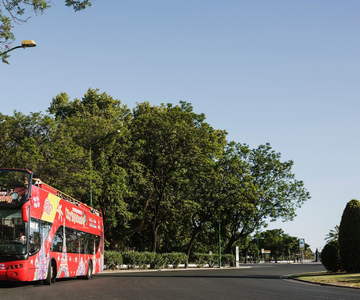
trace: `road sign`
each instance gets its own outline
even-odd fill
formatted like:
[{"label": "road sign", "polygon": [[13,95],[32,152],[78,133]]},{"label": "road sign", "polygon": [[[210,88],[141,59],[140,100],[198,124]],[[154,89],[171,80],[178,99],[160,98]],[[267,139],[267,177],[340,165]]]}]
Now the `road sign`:
[{"label": "road sign", "polygon": [[305,239],[304,238],[300,238],[299,241],[299,247],[300,249],[304,249],[305,247]]}]

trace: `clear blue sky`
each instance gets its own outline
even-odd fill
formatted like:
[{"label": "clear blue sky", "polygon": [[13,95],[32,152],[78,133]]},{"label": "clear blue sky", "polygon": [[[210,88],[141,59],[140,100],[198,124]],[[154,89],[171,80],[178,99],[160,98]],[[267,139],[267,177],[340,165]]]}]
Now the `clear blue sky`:
[{"label": "clear blue sky", "polygon": [[204,113],[212,127],[228,130],[228,139],[248,144],[253,148],[268,141],[284,160],[292,159],[295,163],[293,170],[297,179],[303,180],[312,198],[297,211],[298,215],[293,222],[271,224],[269,228],[281,228],[288,234],[303,238],[314,249],[323,247],[325,235],[339,223],[346,203],[353,198],[360,199],[360,142],[359,138],[360,46],[359,42],[360,18],[360,1],[310,1],[264,0],[200,1],[194,0],[172,1],[165,0],[107,1],[93,0],[93,8],[77,13],[64,6],[64,0],[58,0],[44,15],[31,18],[26,25],[16,27],[16,47],[24,38],[37,41],[37,48],[13,50],[9,65],[1,64],[0,99],[2,113],[12,115],[14,110],[24,113],[46,111],[53,97],[62,92],[67,92],[72,99],[82,97],[89,87],[97,88],[133,108],[137,102],[149,101],[153,105],[170,102],[175,104],[182,100],[192,103],[196,113]]}]

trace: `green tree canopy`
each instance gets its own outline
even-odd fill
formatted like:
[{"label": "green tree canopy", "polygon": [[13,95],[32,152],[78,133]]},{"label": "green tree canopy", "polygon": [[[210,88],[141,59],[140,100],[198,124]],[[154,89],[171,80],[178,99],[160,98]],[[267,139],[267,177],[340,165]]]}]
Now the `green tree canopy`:
[{"label": "green tree canopy", "polygon": [[[246,144],[227,143],[225,131],[215,129],[205,122],[205,115],[194,112],[191,104],[181,101],[178,105],[166,104],[154,107],[147,102],[138,104],[132,111],[118,100],[96,89],[89,89],[81,99],[70,99],[66,93],[61,93],[53,98],[48,110],[49,116],[34,112],[27,116],[15,111],[13,116],[0,115],[0,133],[2,137],[0,148],[0,166],[31,169],[45,182],[87,204],[91,204],[103,212],[106,238],[111,249],[129,249],[157,251],[180,251],[189,254],[193,251],[218,251],[219,218],[223,250],[231,253],[234,244],[246,249],[252,233],[276,219],[291,220],[295,215],[295,209],[310,197],[302,182],[297,180],[291,170],[293,161],[282,162],[279,155],[267,144],[251,150]],[[283,243],[291,247],[292,239],[279,233]]]},{"label": "green tree canopy", "polygon": [[[281,153],[276,153],[270,146],[270,144],[260,145],[257,149],[250,150],[247,145],[243,144],[229,143],[225,158],[223,162],[225,170],[231,170],[227,183],[232,183],[224,192],[223,209],[222,207],[223,218],[222,222],[226,228],[226,233],[227,241],[226,252],[231,253],[235,242],[247,236],[255,230],[265,226],[269,220],[272,221],[279,219],[286,221],[291,220],[295,217],[296,208],[300,207],[310,196],[306,190],[303,182],[295,179],[295,175],[291,171],[294,162],[290,161],[281,162]],[[235,167],[230,167],[235,163]]]},{"label": "green tree canopy", "polygon": [[339,248],[340,254],[341,264],[344,270],[349,273],[356,272],[360,272],[360,201],[353,199],[347,203],[342,216],[340,224],[339,237]]},{"label": "green tree canopy", "polygon": [[326,235],[325,239],[327,242],[327,243],[334,240],[338,240],[339,234],[339,225],[337,225],[333,228],[335,229],[330,230],[330,232]]},{"label": "green tree canopy", "polygon": [[[84,153],[83,159],[79,165],[81,169],[72,176],[77,175],[77,181],[83,188],[73,194],[89,205],[90,193],[90,188],[93,196],[93,205],[101,209],[103,213],[106,233],[108,240],[113,241],[119,233],[117,229],[119,222],[123,222],[128,212],[124,198],[127,192],[127,186],[126,181],[127,175],[123,165],[125,160],[124,155],[127,144],[127,122],[131,120],[130,111],[126,106],[121,105],[121,101],[113,98],[105,93],[101,93],[96,89],[89,89],[81,100],[77,99],[71,100],[66,93],[62,93],[53,98],[48,111],[55,116],[59,130],[63,131]],[[90,160],[90,147],[91,149],[91,163]]]},{"label": "green tree canopy", "polygon": [[195,114],[191,105],[185,102],[175,106],[169,104],[156,107],[146,102],[140,104],[134,109],[132,121],[130,125],[130,147],[127,155],[129,163],[127,168],[131,178],[131,186],[133,187],[134,197],[130,199],[134,218],[130,225],[129,232],[130,236],[145,229],[151,230],[152,240],[151,251],[157,251],[158,231],[168,222],[174,221],[174,215],[184,212],[186,207],[181,189],[188,188],[191,184],[190,179],[196,169],[200,172],[200,166],[211,163],[221,150],[221,141],[224,141],[224,132],[215,130],[204,121],[205,117],[203,114]]}]

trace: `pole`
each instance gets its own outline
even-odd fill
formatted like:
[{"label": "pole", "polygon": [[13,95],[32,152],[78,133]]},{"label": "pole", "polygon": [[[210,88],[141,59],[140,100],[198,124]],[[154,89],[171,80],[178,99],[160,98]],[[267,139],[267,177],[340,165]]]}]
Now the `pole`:
[{"label": "pole", "polygon": [[220,213],[220,209],[219,211],[218,221],[219,225],[219,268],[221,268],[221,228]]},{"label": "pole", "polygon": [[91,151],[91,144],[90,146],[90,150],[89,148],[90,156],[90,206],[92,206],[92,178],[91,180],[92,176],[92,166]]},{"label": "pole", "polygon": [[17,46],[15,47],[14,47],[4,52],[0,53],[0,56],[2,56],[9,52],[19,48],[26,48],[22,46]]}]

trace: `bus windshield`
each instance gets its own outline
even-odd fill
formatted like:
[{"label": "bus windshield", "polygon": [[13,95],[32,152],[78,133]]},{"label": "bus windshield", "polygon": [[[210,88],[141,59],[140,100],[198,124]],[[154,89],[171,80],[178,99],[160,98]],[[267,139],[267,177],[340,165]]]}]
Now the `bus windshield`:
[{"label": "bus windshield", "polygon": [[0,210],[0,258],[9,257],[16,258],[20,258],[20,256],[26,255],[27,251],[27,240],[25,232],[25,225],[22,220],[22,215],[20,209],[16,210]]},{"label": "bus windshield", "polygon": [[25,202],[28,198],[29,192],[29,187],[30,187],[29,183],[31,179],[30,173],[24,171],[18,170],[14,170],[0,169],[0,204],[11,204],[11,205],[22,202],[21,203]]}]

